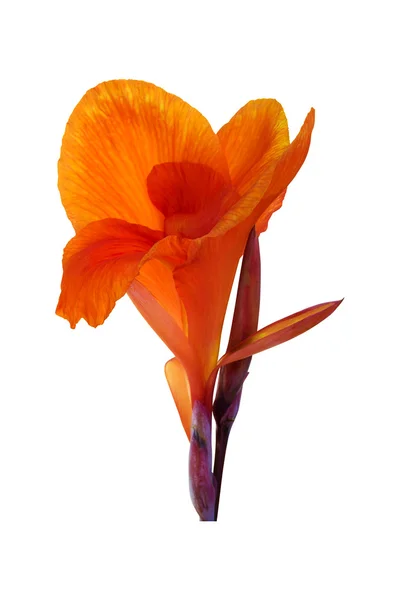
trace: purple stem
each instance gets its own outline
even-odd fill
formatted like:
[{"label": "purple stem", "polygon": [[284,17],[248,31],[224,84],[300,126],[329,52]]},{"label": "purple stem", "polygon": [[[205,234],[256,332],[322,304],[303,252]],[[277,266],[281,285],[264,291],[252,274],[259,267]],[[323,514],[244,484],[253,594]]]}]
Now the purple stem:
[{"label": "purple stem", "polygon": [[201,521],[215,521],[215,500],[216,496],[215,481],[212,471],[212,455],[211,430],[212,412],[199,402],[195,402],[193,406],[192,415],[191,436],[189,458],[189,477],[190,493],[193,505],[198,513]]},{"label": "purple stem", "polygon": [[217,520],[222,482],[223,471],[227,446],[231,430],[239,408],[242,391],[242,387],[240,387],[235,396],[234,400],[225,413],[222,418],[216,418],[217,425],[216,428],[216,442],[213,473],[215,478],[216,495],[215,502],[215,520]]}]

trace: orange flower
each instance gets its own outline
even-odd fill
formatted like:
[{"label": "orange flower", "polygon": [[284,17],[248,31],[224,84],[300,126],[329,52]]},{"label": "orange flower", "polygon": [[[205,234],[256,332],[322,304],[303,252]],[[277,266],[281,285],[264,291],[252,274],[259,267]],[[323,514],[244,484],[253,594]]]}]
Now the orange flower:
[{"label": "orange flower", "polygon": [[[217,365],[222,325],[236,269],[251,229],[255,226],[258,234],[267,228],[269,218],[281,205],[287,187],[302,165],[308,152],[314,121],[314,110],[310,111],[297,137],[290,145],[286,117],[280,104],[275,99],[250,101],[216,134],[200,113],[180,99],[151,84],[139,81],[119,80],[103,83],[86,93],[73,112],[66,127],[59,164],[59,188],[63,204],[77,234],[66,246],[63,259],[63,276],[57,314],[69,320],[72,328],[82,317],[94,327],[103,323],[120,297],[127,293],[143,316],[176,357],[166,364],[166,376],[186,432],[190,433],[192,401],[211,402],[206,384]],[[250,341],[257,352],[258,337]]]}]

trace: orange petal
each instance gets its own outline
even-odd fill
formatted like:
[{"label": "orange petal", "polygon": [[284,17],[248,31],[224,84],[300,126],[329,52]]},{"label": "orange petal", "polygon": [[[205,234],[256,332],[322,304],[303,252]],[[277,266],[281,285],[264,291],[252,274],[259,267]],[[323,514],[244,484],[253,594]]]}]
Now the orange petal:
[{"label": "orange petal", "polygon": [[153,295],[164,310],[171,316],[186,335],[187,333],[187,322],[185,308],[177,292],[173,275],[175,269],[181,266],[190,260],[189,256],[192,246],[191,241],[180,236],[167,236],[154,245],[148,253],[143,258],[139,266],[139,273],[136,279],[139,282]]},{"label": "orange petal", "polygon": [[205,237],[198,240],[193,240],[189,255],[192,259],[174,271],[174,278],[177,291],[185,307],[187,317],[189,342],[196,351],[205,382],[217,362],[222,328],[227,306],[238,262],[243,252],[246,241],[246,235],[243,228],[237,228],[220,237]]},{"label": "orange petal", "polygon": [[272,173],[270,168],[266,167],[255,184],[224,216],[208,235],[220,235],[248,219],[248,233],[262,215],[283,192],[296,175],[305,160],[309,149],[314,122],[314,109],[310,110],[299,133],[291,144],[286,149],[275,166]]},{"label": "orange petal", "polygon": [[312,108],[309,112],[301,128],[299,133],[284,153],[278,163],[274,171],[273,177],[267,191],[267,195],[262,200],[263,210],[280,194],[284,191],[297,174],[305,160],[308,153],[311,141],[311,137],[315,122],[315,110]]},{"label": "orange petal", "polygon": [[179,360],[186,371],[189,379],[192,395],[197,398],[201,398],[204,391],[205,382],[196,352],[188,339],[188,326],[186,308],[177,291],[174,278],[174,271],[191,260],[190,252],[193,252],[192,241],[176,236],[169,236],[156,244],[143,258],[139,266],[139,273],[127,292],[129,296],[148,323]]},{"label": "orange petal", "polygon": [[307,331],[324,320],[336,310],[343,300],[319,304],[303,310],[267,326],[245,340],[234,349],[221,358],[218,364],[219,367],[245,358],[290,340]]},{"label": "orange petal", "polygon": [[287,190],[286,189],[280,194],[275,199],[262,214],[259,218],[256,223],[256,231],[257,235],[267,230],[268,225],[271,217],[273,213],[277,211],[282,205]]},{"label": "orange petal", "polygon": [[165,373],[169,387],[173,397],[184,428],[188,438],[190,441],[191,425],[192,407],[189,382],[186,372],[179,360],[173,358],[166,363],[165,368]]},{"label": "orange petal", "polygon": [[227,159],[233,184],[241,195],[246,194],[258,180],[264,171],[274,165],[289,144],[289,136],[286,116],[282,107],[275,99],[261,99],[249,102],[237,112],[227,124],[222,127],[218,134]]},{"label": "orange petal", "polygon": [[102,324],[115,305],[116,301],[124,295],[137,273],[139,264],[145,253],[161,238],[163,234],[139,225],[134,225],[118,219],[106,219],[89,224],[70,240],[64,251],[63,262],[63,276],[61,286],[61,293],[56,311],[58,315],[68,319],[73,329],[80,319],[84,318],[90,325],[95,326]]},{"label": "orange petal", "polygon": [[[128,293],[138,307],[136,299],[131,295],[131,290],[139,283],[146,288],[157,303],[154,316],[149,304],[145,307],[145,318],[174,354],[182,363],[189,377],[193,398],[198,399],[201,395],[210,372],[217,363],[221,331],[228,301],[238,262],[246,242],[246,236],[243,228],[238,228],[221,237],[207,237],[191,240],[177,236],[168,236],[153,246],[140,263],[140,272]],[[167,314],[184,336],[195,355],[194,361],[198,373],[194,373],[193,364],[189,367],[183,358],[181,350],[176,348],[176,334],[165,335],[164,319],[158,313],[158,309]],[[165,270],[170,271],[174,285],[169,281]],[[162,280],[167,284],[159,286]]]},{"label": "orange petal", "polygon": [[166,218],[165,225],[165,231],[167,235],[181,234],[188,238],[196,238],[208,233],[226,211],[238,198],[238,194],[233,189],[230,183],[223,177],[209,166],[187,162],[181,163],[165,163],[154,167],[149,176],[147,182],[149,195],[152,202]]},{"label": "orange petal", "polygon": [[117,80],[103,83],[88,91],[74,110],[67,124],[63,139],[59,167],[59,187],[63,204],[69,218],[77,231],[92,221],[108,218],[119,218],[155,229],[162,229],[164,218],[148,197],[146,180],[153,167],[159,163],[187,161],[207,165],[229,180],[228,168],[218,138],[205,118],[196,110],[179,98],[150,83],[130,80]]},{"label": "orange petal", "polygon": [[178,358],[186,372],[189,380],[192,396],[202,398],[204,391],[204,382],[199,369],[199,364],[193,349],[190,345],[186,336],[175,320],[163,307],[158,300],[137,278],[130,286],[128,290],[128,295],[144,318],[177,358]]},{"label": "orange petal", "polygon": [[[188,378],[192,400],[204,400],[206,382],[210,373],[217,363],[221,332],[226,309],[238,261],[243,251],[246,240],[243,228],[236,228],[221,238],[204,238],[193,240],[186,239],[179,236],[169,236],[157,242],[143,258],[139,267],[139,274],[129,288],[128,294],[145,319],[178,359]],[[186,412],[185,422],[189,422]]]},{"label": "orange petal", "polygon": [[148,260],[140,265],[140,271],[135,280],[140,283],[155,297],[162,307],[175,321],[180,329],[186,334],[185,328],[186,318],[184,308],[176,290],[172,268],[159,260],[151,260],[150,255]]}]

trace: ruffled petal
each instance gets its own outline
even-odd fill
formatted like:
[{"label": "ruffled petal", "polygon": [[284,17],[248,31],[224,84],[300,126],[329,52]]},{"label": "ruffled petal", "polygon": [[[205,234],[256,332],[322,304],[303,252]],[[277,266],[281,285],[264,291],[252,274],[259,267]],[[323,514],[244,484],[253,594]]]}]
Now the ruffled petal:
[{"label": "ruffled petal", "polygon": [[166,363],[165,368],[165,373],[170,390],[175,402],[180,418],[188,438],[190,441],[191,426],[192,406],[189,381],[185,370],[179,360],[173,358]]},{"label": "ruffled petal", "polygon": [[261,99],[249,102],[237,112],[227,124],[222,127],[218,133],[219,138],[228,162],[232,183],[241,195],[247,193],[265,171],[267,169],[272,169],[275,164],[289,144],[289,137],[287,120],[282,106],[275,99]]},{"label": "ruffled petal", "polygon": [[115,305],[116,301],[124,295],[137,273],[140,262],[147,251],[162,238],[163,234],[139,225],[134,225],[118,219],[106,219],[91,223],[81,230],[65,247],[63,259],[63,276],[61,286],[61,292],[56,313],[69,321],[73,329],[82,317],[91,325],[95,327],[103,323]]},{"label": "ruffled petal", "polygon": [[219,140],[206,119],[196,110],[179,98],[150,83],[130,80],[117,80],[103,83],[88,91],[74,110],[68,122],[63,139],[59,167],[59,187],[63,204],[70,220],[77,231],[92,221],[108,218],[120,218],[129,222],[141,224],[157,230],[163,228],[164,217],[148,197],[146,180],[153,167],[159,163],[185,161],[207,165],[223,177],[229,180],[229,173],[225,157],[221,149]]},{"label": "ruffled petal", "polygon": [[251,189],[231,208],[211,231],[209,236],[219,236],[247,220],[248,233],[262,215],[283,192],[294,178],[301,167],[308,153],[315,118],[314,109],[310,110],[299,133],[290,145],[286,149],[272,170],[267,166]]}]

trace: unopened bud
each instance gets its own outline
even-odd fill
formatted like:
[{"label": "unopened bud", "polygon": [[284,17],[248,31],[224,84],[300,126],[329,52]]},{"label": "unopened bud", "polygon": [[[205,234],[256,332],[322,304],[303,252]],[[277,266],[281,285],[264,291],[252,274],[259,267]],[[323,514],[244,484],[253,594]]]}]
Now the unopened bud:
[{"label": "unopened bud", "polygon": [[[233,319],[227,351],[228,352],[249,336],[257,332],[259,315],[260,297],[261,263],[258,237],[254,227],[249,236],[244,252]],[[239,408],[242,386],[247,376],[252,357],[249,357],[222,367],[219,376],[219,381],[213,410],[217,425],[221,425],[222,421],[233,423]]]}]

